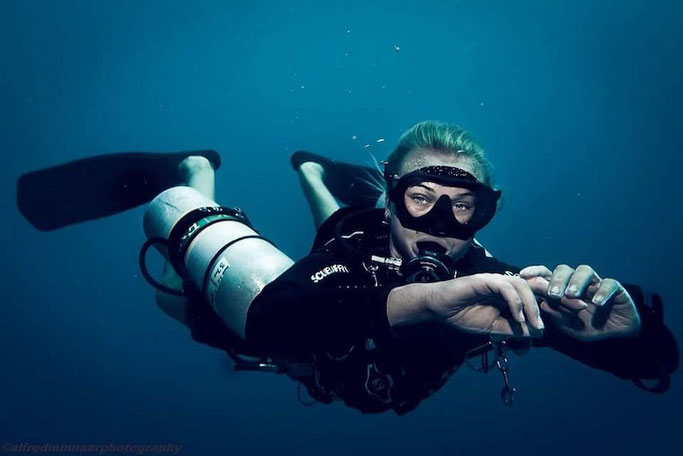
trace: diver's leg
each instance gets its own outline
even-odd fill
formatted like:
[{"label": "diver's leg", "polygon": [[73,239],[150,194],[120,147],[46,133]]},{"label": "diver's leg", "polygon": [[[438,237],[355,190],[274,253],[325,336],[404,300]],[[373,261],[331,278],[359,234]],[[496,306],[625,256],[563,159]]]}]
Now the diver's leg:
[{"label": "diver's leg", "polygon": [[297,171],[303,191],[311,211],[316,229],[333,213],[341,207],[327,187],[323,182],[324,174],[324,169],[320,164],[313,162],[305,162],[298,167]]},{"label": "diver's leg", "polygon": [[215,185],[214,170],[210,161],[206,158],[202,156],[190,156],[181,162],[178,168],[179,173],[186,183],[186,185],[195,189],[209,198],[215,201]]},{"label": "diver's leg", "polygon": [[[214,170],[209,160],[201,156],[190,156],[183,160],[178,167],[178,172],[186,185],[193,188],[214,201],[215,185]],[[158,306],[167,314],[173,318],[184,323],[187,302],[186,298],[169,294],[159,290],[156,293],[155,300]],[[161,283],[169,288],[180,290],[183,286],[183,282],[170,263],[166,261],[163,267]]]},{"label": "diver's leg", "polygon": [[383,202],[384,185],[382,171],[377,167],[372,167],[350,164],[330,159],[320,155],[305,151],[296,151],[290,158],[291,165],[298,173],[304,193],[312,213],[316,227],[319,227],[326,218],[342,206],[354,206],[366,208],[380,207]]}]

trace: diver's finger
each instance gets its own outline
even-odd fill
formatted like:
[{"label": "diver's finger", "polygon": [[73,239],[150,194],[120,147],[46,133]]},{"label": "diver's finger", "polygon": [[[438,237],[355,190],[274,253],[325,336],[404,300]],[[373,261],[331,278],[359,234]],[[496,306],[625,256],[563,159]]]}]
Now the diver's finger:
[{"label": "diver's finger", "polygon": [[519,273],[520,277],[525,279],[529,279],[535,277],[541,277],[549,279],[552,277],[552,273],[546,266],[542,265],[534,265],[532,266],[528,266],[522,269]]},{"label": "diver's finger", "polygon": [[[565,296],[558,300],[553,300],[552,306],[562,306],[571,310],[576,311],[582,310],[588,307],[588,304],[583,299],[575,299]],[[541,277],[533,277],[535,278],[527,279],[526,281],[532,291],[537,297],[546,298],[547,297],[548,284],[549,282],[545,279]],[[588,289],[589,296],[591,292],[596,290],[589,287]]]},{"label": "diver's finger", "polygon": [[564,314],[557,309],[552,307],[547,301],[543,300],[542,299],[540,306],[540,308],[543,312],[548,314],[555,319],[559,319],[564,318]]},{"label": "diver's finger", "polygon": [[592,299],[593,303],[598,306],[602,306],[606,304],[615,295],[623,289],[622,285],[616,280],[607,278],[602,280],[596,292]]},{"label": "diver's finger", "polygon": [[538,331],[531,332],[527,324],[518,322],[500,316],[492,323],[490,330],[490,335],[496,339],[502,339],[502,336],[510,336],[520,338],[538,336]]},{"label": "diver's finger", "polygon": [[531,326],[536,329],[542,331],[545,327],[540,315],[540,310],[536,301],[534,294],[531,289],[526,280],[520,277],[510,277],[509,281],[515,288],[523,303],[523,310]]},{"label": "diver's finger", "polygon": [[563,308],[574,311],[579,311],[587,308],[588,304],[583,300],[581,299],[569,298],[565,296],[558,301]]},{"label": "diver's finger", "polygon": [[565,295],[571,298],[575,298],[583,296],[589,285],[600,282],[600,278],[591,266],[583,264],[577,267],[572,276],[568,284]]},{"label": "diver's finger", "polygon": [[525,279],[529,287],[530,287],[534,294],[546,297],[549,283],[549,281],[541,276],[531,277],[532,278]]},{"label": "diver's finger", "polygon": [[560,299],[564,294],[566,287],[570,280],[575,270],[566,264],[561,264],[556,267],[550,279],[549,287],[547,291],[548,294],[551,298]]},{"label": "diver's finger", "polygon": [[[541,277],[535,277],[526,280],[531,290],[538,299],[543,299],[548,298],[547,292],[548,288],[548,281]],[[565,296],[560,299],[562,300],[552,300],[552,306],[558,307],[561,306],[574,311],[582,310],[588,307],[588,305],[584,300],[578,299],[570,299]]]},{"label": "diver's finger", "polygon": [[522,299],[519,295],[517,289],[507,280],[504,279],[497,282],[498,291],[501,296],[506,302],[514,320],[520,323],[525,322],[525,318],[523,310],[523,303]]}]

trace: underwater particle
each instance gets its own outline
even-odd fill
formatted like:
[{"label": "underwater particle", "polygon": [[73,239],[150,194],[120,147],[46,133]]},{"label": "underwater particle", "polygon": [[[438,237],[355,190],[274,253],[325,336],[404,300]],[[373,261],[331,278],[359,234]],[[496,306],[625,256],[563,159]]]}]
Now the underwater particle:
[{"label": "underwater particle", "polygon": [[385,141],[385,139],[383,138],[379,138],[375,141],[378,143],[381,143]]},{"label": "underwater particle", "polygon": [[356,140],[357,138],[357,136],[356,135],[352,135],[352,140]]},{"label": "underwater particle", "polygon": [[305,86],[303,85],[300,86],[301,89],[305,89]]},{"label": "underwater particle", "polygon": [[484,102],[480,102],[480,106],[484,106]]},{"label": "underwater particle", "polygon": [[396,53],[400,52],[401,48],[400,50],[400,45],[399,47],[396,43],[394,46],[394,50]]},{"label": "underwater particle", "polygon": [[386,89],[386,85],[382,85],[381,88],[382,89]]},{"label": "underwater particle", "polygon": [[347,53],[346,51],[344,54],[345,57],[348,57],[349,55],[348,51]]},{"label": "underwater particle", "polygon": [[348,28],[346,31],[347,34],[350,34],[351,32],[350,28],[349,30]]},{"label": "underwater particle", "polygon": [[370,148],[370,144],[366,144],[364,147],[365,149]]}]

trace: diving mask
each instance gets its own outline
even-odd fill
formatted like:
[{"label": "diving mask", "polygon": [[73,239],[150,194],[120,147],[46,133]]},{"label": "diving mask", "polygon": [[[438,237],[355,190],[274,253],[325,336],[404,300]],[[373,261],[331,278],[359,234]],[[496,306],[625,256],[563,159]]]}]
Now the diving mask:
[{"label": "diving mask", "polygon": [[[480,182],[470,173],[460,168],[448,166],[427,166],[408,173],[400,177],[396,175],[386,175],[389,191],[389,198],[395,204],[397,216],[403,227],[441,237],[451,237],[464,240],[470,239],[479,230],[488,224],[494,216],[501,191],[493,189],[487,185]],[[431,189],[430,183],[471,190],[467,195],[451,197],[443,195],[437,198],[433,189]]]}]

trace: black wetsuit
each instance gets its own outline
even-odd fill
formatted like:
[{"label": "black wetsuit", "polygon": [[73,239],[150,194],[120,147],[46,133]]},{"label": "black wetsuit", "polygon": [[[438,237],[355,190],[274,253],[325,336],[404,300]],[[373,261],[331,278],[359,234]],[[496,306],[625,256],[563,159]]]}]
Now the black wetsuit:
[{"label": "black wetsuit", "polygon": [[[394,329],[389,326],[386,311],[387,294],[402,283],[400,277],[384,268],[372,268],[358,257],[351,255],[334,240],[333,228],[340,219],[355,210],[345,207],[331,216],[319,230],[312,252],[271,283],[254,299],[248,313],[244,350],[279,359],[309,360],[315,368],[312,374],[298,377],[316,400],[324,402],[340,399],[350,406],[365,412],[379,412],[390,409],[399,414],[408,412],[445,383],[450,375],[462,364],[466,352],[486,342],[488,338],[469,335],[440,323],[425,323]],[[638,338],[583,342],[569,338],[548,325],[542,339],[534,340],[534,346],[549,346],[593,367],[610,371],[622,378],[632,379],[657,378],[665,384],[678,363],[677,346],[671,334],[662,324],[661,302],[648,300],[639,287],[624,284],[634,300],[642,319],[642,329]],[[515,274],[521,269],[488,256],[482,248],[473,245],[456,264],[458,277],[485,272]],[[388,229],[373,221],[369,230],[367,224],[346,231],[350,241],[359,248],[380,255],[388,255]],[[194,339],[216,346],[224,345],[228,339],[224,325],[199,310],[190,321]]]}]

